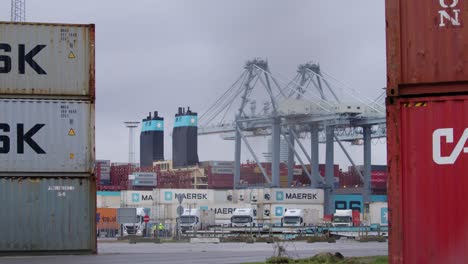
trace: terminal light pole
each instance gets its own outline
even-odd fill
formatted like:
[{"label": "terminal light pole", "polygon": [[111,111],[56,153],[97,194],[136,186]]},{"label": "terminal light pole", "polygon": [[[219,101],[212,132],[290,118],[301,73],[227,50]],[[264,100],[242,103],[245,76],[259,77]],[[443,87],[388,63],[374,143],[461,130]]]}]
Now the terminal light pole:
[{"label": "terminal light pole", "polygon": [[26,5],[25,0],[11,0],[11,21],[14,22],[25,22],[26,20]]},{"label": "terminal light pole", "polygon": [[136,121],[128,121],[124,122],[125,126],[129,129],[129,157],[128,161],[130,164],[134,164],[135,162],[135,139],[134,130],[139,126],[140,122]]}]

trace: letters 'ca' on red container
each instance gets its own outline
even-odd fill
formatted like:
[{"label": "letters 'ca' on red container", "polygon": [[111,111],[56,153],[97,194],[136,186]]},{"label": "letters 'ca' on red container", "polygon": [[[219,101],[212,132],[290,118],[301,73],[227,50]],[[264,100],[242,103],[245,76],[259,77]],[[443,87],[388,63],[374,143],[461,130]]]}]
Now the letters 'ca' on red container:
[{"label": "letters 'ca' on red container", "polygon": [[454,96],[444,96],[409,98],[387,98],[388,162],[390,175],[389,182],[390,234],[389,252],[390,263],[465,263],[468,259],[468,214],[466,197],[468,186],[468,95],[458,95]]},{"label": "letters 'ca' on red container", "polygon": [[396,96],[468,92],[468,2],[463,0],[386,0],[387,79],[388,77],[387,96]]}]

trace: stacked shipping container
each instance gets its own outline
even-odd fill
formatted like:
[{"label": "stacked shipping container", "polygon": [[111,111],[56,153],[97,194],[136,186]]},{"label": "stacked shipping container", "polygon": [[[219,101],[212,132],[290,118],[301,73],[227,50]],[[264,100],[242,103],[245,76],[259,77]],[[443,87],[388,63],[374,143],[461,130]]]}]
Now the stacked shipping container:
[{"label": "stacked shipping container", "polygon": [[468,188],[466,144],[468,136],[468,59],[467,44],[468,28],[465,24],[468,20],[467,4],[461,1],[418,1],[387,0],[386,5],[387,39],[387,118],[388,142],[390,238],[389,249],[390,263],[465,263],[468,258],[468,242],[466,238],[468,234],[468,214],[464,197]]},{"label": "stacked shipping container", "polygon": [[208,189],[233,189],[234,162],[230,161],[207,161],[205,162],[200,162],[200,167],[204,168],[208,179]]},{"label": "stacked shipping container", "polygon": [[97,179],[98,184],[101,185],[110,185],[110,160],[96,160],[95,167],[95,172]]},{"label": "stacked shipping container", "polygon": [[96,253],[96,223],[95,219],[96,205],[96,179],[94,175],[94,101],[95,97],[94,72],[94,25],[79,25],[16,23],[0,22],[0,34],[2,38],[0,45],[0,112],[0,140],[2,144],[0,151],[0,203],[3,207],[0,211],[0,254],[21,254],[25,252],[36,253]]},{"label": "stacked shipping container", "polygon": [[[374,192],[386,193],[387,186],[387,182],[388,174],[386,165],[371,165],[371,187]],[[357,171],[358,169],[363,176],[364,170],[363,166],[360,165],[355,167],[349,166],[347,172],[340,172],[338,176],[339,178],[339,186],[342,188],[358,187],[362,187],[363,183]]]},{"label": "stacked shipping container", "polygon": [[[167,167],[163,168],[161,164],[157,164],[153,167],[138,168],[136,165],[125,164],[125,165],[113,163],[110,169],[110,182],[102,181],[98,186],[98,190],[114,191],[119,190],[152,190],[151,186],[133,186],[127,176],[139,172],[154,172],[157,176],[157,186],[161,188],[227,189],[233,189],[233,183],[234,165],[232,161],[206,161],[200,163],[198,168],[197,166],[178,169],[171,169]],[[241,166],[241,183],[240,187],[268,187],[266,181],[257,164],[248,163]],[[355,168],[349,167],[347,172],[343,172],[339,169],[338,165],[334,165],[335,181],[335,188],[355,188],[364,186]],[[300,165],[294,166],[293,179],[290,187],[287,181],[287,167],[283,163],[280,168],[280,188],[299,187],[305,187],[310,186],[310,181],[307,175]],[[374,194],[387,194],[387,170],[385,165],[372,165],[371,170],[371,187]],[[206,179],[206,185],[204,186],[194,184],[194,176],[202,173],[204,177],[197,179]],[[261,163],[267,173],[271,174],[271,163]],[[320,163],[319,168],[320,175],[324,175],[325,169],[325,165]],[[101,175],[99,166],[96,166],[96,172],[98,176]],[[310,164],[305,166],[310,172]],[[356,166],[362,172],[362,166]],[[200,173],[196,172],[200,169]]]},{"label": "stacked shipping container", "polygon": [[112,164],[110,170],[110,186],[102,185],[98,186],[99,190],[115,191],[118,190],[152,190],[155,186],[140,186],[132,185],[128,177],[136,172],[153,172],[157,175],[156,179],[157,181],[156,186],[163,188],[193,188],[194,186],[192,180],[192,170],[175,170],[171,171],[167,170],[160,170],[156,167],[150,167],[140,168],[135,165],[130,164],[124,165],[116,165]]}]

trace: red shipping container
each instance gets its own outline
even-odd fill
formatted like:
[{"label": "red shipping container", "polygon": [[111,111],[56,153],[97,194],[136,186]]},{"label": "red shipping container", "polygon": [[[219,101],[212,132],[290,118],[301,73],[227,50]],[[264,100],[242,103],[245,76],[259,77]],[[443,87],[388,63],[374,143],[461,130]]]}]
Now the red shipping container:
[{"label": "red shipping container", "polygon": [[359,210],[353,210],[352,212],[352,216],[353,226],[360,226],[361,222],[360,218],[360,214]]},{"label": "red shipping container", "polygon": [[458,0],[435,0],[431,1],[425,0],[386,0],[387,79],[387,95],[391,96],[414,95],[461,92],[468,92],[468,86],[466,82],[468,80],[468,28],[466,24],[468,20],[468,7],[466,1]]},{"label": "red shipping container", "polygon": [[466,202],[466,195],[468,188],[468,144],[468,95],[428,97],[406,99],[402,98],[387,98],[387,110],[389,185],[389,223],[390,229],[389,251],[390,263],[465,263],[468,259],[468,212]]},{"label": "red shipping container", "polygon": [[388,174],[387,171],[372,171],[371,174],[371,187],[374,188],[382,189],[386,189],[387,185]]}]

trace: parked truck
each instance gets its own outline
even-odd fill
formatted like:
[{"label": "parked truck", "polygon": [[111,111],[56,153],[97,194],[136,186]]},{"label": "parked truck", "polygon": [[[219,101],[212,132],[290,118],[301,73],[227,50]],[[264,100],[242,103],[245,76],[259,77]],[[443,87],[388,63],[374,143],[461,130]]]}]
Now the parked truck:
[{"label": "parked truck", "polygon": [[122,224],[123,237],[124,236],[132,235],[143,236],[145,233],[145,228],[144,217],[146,214],[144,208],[136,208],[137,212],[137,221],[134,223],[126,223]]},{"label": "parked truck", "polygon": [[231,218],[231,226],[234,227],[254,227],[257,225],[256,214],[256,210],[252,208],[238,208],[236,209],[235,209],[232,217]]},{"label": "parked truck", "polygon": [[319,223],[319,215],[317,210],[309,209],[286,209],[282,218],[281,222],[283,227],[295,227],[308,226]]},{"label": "parked truck", "polygon": [[178,218],[179,226],[182,231],[191,230],[202,230],[206,229],[210,226],[215,225],[215,212],[211,210],[202,210],[197,208],[195,209],[185,209],[182,215]]},{"label": "parked truck", "polygon": [[335,210],[337,211],[333,214],[332,225],[332,226],[339,227],[352,227],[353,225],[353,214],[352,210],[348,209],[344,210]]}]

